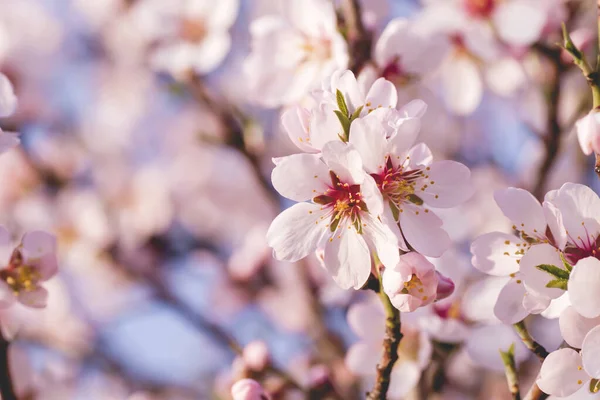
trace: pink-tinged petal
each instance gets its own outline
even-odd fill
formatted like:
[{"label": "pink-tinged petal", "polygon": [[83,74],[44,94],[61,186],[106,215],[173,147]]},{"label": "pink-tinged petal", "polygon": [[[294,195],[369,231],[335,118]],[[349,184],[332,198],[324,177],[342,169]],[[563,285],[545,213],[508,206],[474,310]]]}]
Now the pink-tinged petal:
[{"label": "pink-tinged petal", "polygon": [[454,161],[446,160],[432,163],[426,173],[428,178],[424,178],[416,185],[422,189],[418,194],[428,205],[438,208],[449,208],[457,206],[461,204],[472,196],[473,192],[473,188],[470,177],[471,175],[469,168],[462,164]]},{"label": "pink-tinged petal", "polygon": [[376,183],[374,179],[369,175],[365,175],[364,180],[361,185],[361,192],[365,203],[369,211],[369,214],[375,217],[379,217],[383,213],[384,209],[384,205],[382,196]]},{"label": "pink-tinged petal", "polygon": [[600,325],[599,325],[590,330],[583,341],[581,355],[584,369],[592,378],[596,379],[600,378]]},{"label": "pink-tinged petal", "polygon": [[[482,60],[486,63],[495,62],[501,53],[501,48],[492,27],[485,20],[470,19],[469,23],[465,25],[463,34],[464,46],[480,60]],[[460,57],[467,58],[469,57],[468,53],[466,54],[461,54]],[[477,61],[473,60],[473,64],[477,64]]]},{"label": "pink-tinged petal", "polygon": [[450,296],[454,293],[455,285],[451,278],[445,276],[437,271],[436,272],[438,283],[436,295],[436,301],[444,299]]},{"label": "pink-tinged petal", "polygon": [[352,288],[357,289],[361,288],[367,280],[371,271],[371,259],[369,250],[362,235],[358,234],[351,225],[340,224],[340,226],[337,230],[325,244],[324,259],[324,263],[334,280],[341,288],[346,289]]},{"label": "pink-tinged petal", "polygon": [[48,293],[46,289],[40,286],[37,287],[37,288],[31,291],[21,291],[18,295],[18,301],[23,304],[29,307],[36,308],[43,308],[47,306]]},{"label": "pink-tinged petal", "polygon": [[471,245],[472,261],[473,266],[484,273],[497,276],[505,276],[519,271],[519,266],[518,261],[521,256],[517,253],[524,247],[526,243],[516,236],[499,232],[491,232],[478,237]]},{"label": "pink-tinged petal", "polygon": [[498,325],[486,325],[473,328],[469,337],[468,337],[465,345],[467,353],[472,360],[483,367],[499,372],[504,371],[504,366],[499,355],[499,350],[506,351],[513,343],[515,346],[515,360],[518,365],[530,356],[530,352],[522,343],[520,339],[515,333],[513,327],[500,324]]},{"label": "pink-tinged petal", "polygon": [[374,65],[369,63],[362,68],[357,79],[358,84],[360,88],[361,92],[366,93],[369,91],[368,90],[379,77],[380,77],[378,69]]},{"label": "pink-tinged petal", "polygon": [[12,290],[3,280],[0,280],[0,309],[6,308],[14,304],[16,300],[16,299]]},{"label": "pink-tinged petal", "polygon": [[403,43],[401,39],[405,38],[409,30],[410,25],[408,19],[404,18],[397,18],[390,21],[386,26],[376,43],[374,51],[374,59],[378,66],[382,67],[382,68],[394,61],[394,60],[403,49],[399,48]]},{"label": "pink-tinged petal", "polygon": [[600,113],[596,110],[592,110],[591,112],[577,121],[576,126],[577,134],[580,146],[584,154],[589,155],[595,152],[600,153]]},{"label": "pink-tinged petal", "polygon": [[529,314],[523,305],[523,299],[525,295],[525,288],[523,284],[520,280],[513,278],[508,282],[500,292],[498,299],[494,308],[494,313],[498,319],[502,321],[503,323],[511,325],[521,321]]},{"label": "pink-tinged petal", "polygon": [[[407,154],[406,158],[408,159],[408,165],[410,169],[416,169],[429,166],[433,161],[433,156],[430,149],[423,143],[419,143],[411,148]],[[403,164],[405,160],[401,159],[399,163]],[[393,160],[396,166],[396,160]]]},{"label": "pink-tinged petal", "polygon": [[539,314],[545,311],[550,305],[552,300],[548,297],[532,292],[526,292],[523,299],[523,306],[528,313],[533,314]]},{"label": "pink-tinged petal", "polygon": [[539,6],[532,2],[520,1],[511,1],[499,4],[497,9],[493,13],[492,18],[498,33],[501,39],[511,45],[516,46],[527,46],[532,44],[539,39],[546,24],[546,14],[540,11]]},{"label": "pink-tinged petal", "polygon": [[556,206],[548,201],[543,201],[543,209],[546,220],[549,228],[552,235],[553,243],[556,247],[562,250],[565,246],[567,242],[567,235],[566,230],[563,223],[562,215]]},{"label": "pink-tinged petal", "polygon": [[0,309],[0,329],[3,337],[8,340],[13,340],[23,325],[24,321],[22,316],[23,312],[22,306],[16,305],[14,307],[10,307],[5,309]]},{"label": "pink-tinged petal", "polygon": [[353,304],[349,307],[347,315],[347,321],[353,332],[363,340],[370,343],[379,343],[383,340],[385,332],[385,316],[383,308],[379,301],[372,301],[370,302],[364,302]]},{"label": "pink-tinged petal", "polygon": [[600,199],[596,193],[590,188],[584,185],[572,183],[566,183],[557,191],[547,194],[547,200],[556,206],[560,212],[565,229],[569,240],[579,246],[588,246],[593,244],[588,236],[600,231],[600,224],[598,220],[598,211],[600,208]]},{"label": "pink-tinged petal", "polygon": [[231,35],[227,32],[222,32],[216,31],[206,36],[201,43],[195,46],[192,62],[193,62],[192,66],[197,73],[202,74],[206,74],[213,71],[222,64],[231,48],[232,42]]},{"label": "pink-tinged petal", "polygon": [[407,360],[397,362],[393,368],[390,376],[391,380],[388,395],[390,399],[399,399],[404,398],[415,388],[419,381],[421,374],[421,369],[417,363]]},{"label": "pink-tinged petal", "polygon": [[465,340],[469,334],[469,327],[464,323],[456,319],[446,318],[441,318],[435,314],[431,315],[419,318],[419,328],[436,340],[447,343],[459,343]]},{"label": "pink-tinged petal", "polygon": [[310,143],[313,147],[315,149],[321,150],[328,142],[335,141],[339,142],[344,135],[343,127],[334,112],[337,106],[335,108],[330,104],[324,103],[314,110],[312,116],[310,123]]},{"label": "pink-tinged petal", "polygon": [[575,310],[583,316],[587,318],[594,318],[600,316],[600,289],[600,261],[592,257],[588,257],[578,261],[571,272],[568,284],[568,290],[569,298]]},{"label": "pink-tinged petal", "polygon": [[379,173],[383,170],[385,163],[385,159],[387,147],[387,142],[383,125],[385,121],[383,119],[381,113],[373,112],[365,117],[356,120],[351,124],[349,142],[353,145],[360,154],[363,162],[364,169],[370,174],[375,173]]},{"label": "pink-tinged petal", "polygon": [[298,203],[284,211],[275,218],[271,224],[267,233],[267,241],[269,246],[273,248],[274,256],[276,259],[294,262],[299,260],[314,252],[326,231],[328,222],[320,217],[327,211],[321,210],[321,206],[307,203]]},{"label": "pink-tinged petal", "polygon": [[400,216],[400,226],[403,234],[409,244],[418,252],[424,255],[432,257],[439,257],[447,250],[451,242],[448,234],[442,227],[443,222],[439,217],[432,212],[421,207],[406,204]]},{"label": "pink-tinged petal", "polygon": [[365,174],[360,154],[352,145],[349,145],[340,141],[341,142],[329,142],[323,147],[322,154],[323,159],[331,171],[335,173],[343,183],[354,184],[361,184],[365,178]]},{"label": "pink-tinged petal", "polygon": [[285,157],[279,159],[275,168],[273,169],[271,177],[274,188],[283,196],[295,201],[306,201],[324,193],[329,188],[328,184],[331,184],[329,169],[321,159],[319,155],[313,154],[296,154]]},{"label": "pink-tinged petal", "polygon": [[561,335],[570,346],[581,349],[584,339],[590,330],[600,325],[600,317],[593,318],[591,319],[581,316],[571,305],[564,310],[560,316],[559,320]]},{"label": "pink-tinged petal", "polygon": [[[239,0],[224,0],[217,3],[208,3],[208,7],[204,4],[204,9],[202,14],[206,17],[206,22],[212,29],[221,29],[221,30],[230,28],[235,22],[240,7]],[[194,2],[190,3],[187,4],[193,7],[193,4],[198,4]]]},{"label": "pink-tinged petal", "polygon": [[[351,346],[348,350],[345,357],[345,364],[351,372],[357,375],[372,375],[381,357],[381,350],[380,346],[374,346],[374,343],[358,342]],[[380,323],[384,323],[381,320]]]},{"label": "pink-tinged petal", "polygon": [[349,112],[352,113],[358,108],[364,104],[365,95],[361,91],[354,75],[349,69],[345,71],[336,71],[331,78],[331,85],[329,89],[334,95],[338,89],[344,96]]},{"label": "pink-tinged petal", "polygon": [[297,106],[290,108],[282,113],[281,122],[291,141],[301,150],[309,153],[318,151],[310,144],[309,128],[310,124],[310,112],[302,107]]},{"label": "pink-tinged petal", "polygon": [[537,293],[553,299],[557,298],[564,294],[564,290],[556,288],[551,288],[545,287],[549,282],[556,279],[553,275],[538,269],[537,266],[542,264],[553,265],[559,268],[563,269],[563,263],[560,257],[558,250],[549,244],[543,243],[538,245],[533,245],[530,249],[526,251],[520,262],[520,270],[523,281],[527,287]]},{"label": "pink-tinged petal", "polygon": [[499,321],[494,313],[494,308],[501,291],[510,280],[502,277],[487,277],[470,285],[464,294],[462,301],[462,315],[469,321],[480,322],[488,324],[498,323]]},{"label": "pink-tinged petal", "polygon": [[458,115],[470,115],[479,105],[483,96],[483,85],[479,70],[476,64],[466,56],[457,56],[448,60],[442,69],[442,79],[443,95],[446,106],[454,113]]},{"label": "pink-tinged petal", "polygon": [[564,348],[553,352],[547,356],[542,365],[539,376],[536,383],[540,388],[545,393],[560,397],[564,397],[572,394],[588,383],[590,379],[586,372],[582,368],[582,359],[578,352],[569,348]]},{"label": "pink-tinged petal", "polygon": [[416,99],[411,101],[399,109],[399,113],[404,116],[410,118],[422,118],[426,112],[428,107],[424,100]]},{"label": "pink-tinged petal", "polygon": [[33,231],[25,234],[22,239],[22,252],[25,264],[32,265],[37,269],[41,276],[41,280],[47,280],[54,276],[58,270],[58,265],[56,252],[57,248],[56,237],[49,233],[42,231]]},{"label": "pink-tinged petal", "polygon": [[0,130],[0,153],[6,152],[7,151],[15,147],[20,144],[19,134],[13,133],[4,132]]},{"label": "pink-tinged petal", "polygon": [[383,216],[383,221],[394,234],[396,237],[398,246],[401,250],[406,252],[410,251],[406,243],[402,234],[401,234],[398,222],[394,220],[394,217],[390,208],[387,204],[386,204]]},{"label": "pink-tinged petal", "polygon": [[363,217],[363,222],[366,226],[363,226],[364,238],[369,246],[375,250],[379,259],[384,266],[388,268],[391,268],[396,266],[400,259],[398,246],[396,237],[389,227],[376,218],[368,214]]},{"label": "pink-tinged petal", "polygon": [[231,393],[233,400],[269,400],[270,398],[259,383],[251,379],[245,379],[235,382],[231,389]]},{"label": "pink-tinged petal", "polygon": [[17,99],[14,92],[12,85],[8,79],[4,74],[0,74],[0,117],[5,117],[9,116],[14,113],[17,106]]},{"label": "pink-tinged petal", "polygon": [[9,245],[11,241],[11,237],[9,231],[4,226],[0,225],[0,247]]},{"label": "pink-tinged petal", "polygon": [[[394,114],[393,131],[389,138],[388,150],[391,157],[400,157],[410,150],[418,136],[421,126],[420,118],[414,117],[400,117],[401,114],[395,111],[391,110],[389,112]],[[401,159],[400,162],[405,161]]]},{"label": "pink-tinged petal", "polygon": [[373,84],[366,96],[365,103],[365,110],[368,111],[380,108],[395,108],[398,100],[397,93],[395,86],[393,83],[383,78],[379,78]]},{"label": "pink-tinged petal", "polygon": [[550,304],[546,310],[540,314],[545,318],[550,319],[554,319],[559,318],[562,313],[565,309],[571,305],[567,291],[563,295],[556,299],[551,300]]},{"label": "pink-tinged petal", "polygon": [[524,231],[531,236],[539,236],[544,234],[547,226],[544,213],[540,203],[531,193],[523,189],[515,188],[509,188],[494,191],[494,199],[506,217],[510,219],[518,231]]}]

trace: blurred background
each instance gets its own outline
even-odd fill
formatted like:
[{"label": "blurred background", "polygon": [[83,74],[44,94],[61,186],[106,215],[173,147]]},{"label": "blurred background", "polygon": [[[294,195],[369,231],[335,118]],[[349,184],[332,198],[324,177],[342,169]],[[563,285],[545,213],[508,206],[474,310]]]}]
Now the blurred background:
[{"label": "blurred background", "polygon": [[[339,290],[314,256],[295,264],[274,261],[264,235],[274,216],[292,203],[279,197],[270,184],[271,158],[299,152],[280,125],[281,108],[260,107],[248,87],[243,63],[250,53],[250,24],[259,17],[281,13],[283,0],[231,0],[231,47],[222,58],[198,73],[181,72],[175,55],[159,53],[173,38],[173,18],[164,0],[0,0],[0,69],[13,83],[19,103],[16,114],[0,121],[2,130],[19,133],[23,144],[0,157],[0,222],[18,237],[27,230],[42,229],[55,233],[59,239],[60,274],[48,283],[50,305],[44,310],[19,309],[1,317],[21,320],[22,328],[10,351],[15,382],[24,399],[228,399],[230,384],[241,377],[276,379],[276,373],[253,369],[240,353],[250,343],[258,353],[267,348],[269,363],[301,382],[324,382],[334,376],[340,399],[361,398],[360,379],[343,365],[346,349],[358,339],[345,320],[349,306],[369,296],[368,292]],[[600,190],[591,159],[583,156],[573,130],[574,122],[591,108],[591,97],[580,71],[553,45],[560,40],[560,21],[567,21],[571,31],[579,31],[580,43],[595,56],[596,3],[583,1],[557,1],[543,39],[513,55],[519,67],[516,78],[511,68],[486,72],[490,78],[480,105],[468,115],[456,115],[443,102],[434,79],[419,88],[398,86],[403,102],[420,96],[429,104],[420,136],[438,158],[459,160],[471,168],[477,192],[465,206],[440,213],[456,246],[435,263],[459,284],[452,304],[457,304],[466,332],[457,343],[445,344],[434,340],[434,350],[448,362],[443,399],[499,399],[508,395],[500,364],[479,357],[480,343],[468,345],[473,337],[500,341],[502,327],[493,315],[490,294],[502,287],[472,270],[468,246],[475,236],[494,230],[510,231],[510,224],[493,202],[493,190],[509,186],[527,187],[538,197],[568,181],[585,183]],[[375,40],[392,18],[414,16],[425,5],[416,0],[363,0],[363,20]],[[557,322],[533,318],[530,329],[538,341],[555,348],[561,343]],[[189,21],[180,19],[176,33],[188,39],[201,32]],[[311,398],[329,398],[314,391]]]}]

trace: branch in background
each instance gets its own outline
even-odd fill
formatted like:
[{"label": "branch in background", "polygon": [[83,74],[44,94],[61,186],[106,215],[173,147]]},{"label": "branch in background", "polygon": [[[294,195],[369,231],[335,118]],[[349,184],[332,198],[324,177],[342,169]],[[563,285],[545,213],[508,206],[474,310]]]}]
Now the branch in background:
[{"label": "branch in background", "polygon": [[12,380],[10,371],[9,356],[9,350],[10,342],[4,338],[0,331],[0,395],[3,400],[17,400]]},{"label": "branch in background", "polygon": [[384,306],[386,316],[385,329],[385,336],[383,342],[383,353],[381,361],[377,366],[376,379],[373,389],[367,396],[367,400],[386,400],[391,380],[391,373],[395,363],[398,359],[398,347],[403,336],[401,330],[400,312],[392,304],[387,294],[383,291],[383,287],[381,283],[381,273],[380,273],[378,294]]},{"label": "branch in background", "polygon": [[541,345],[534,340],[529,333],[525,325],[524,320],[514,324],[514,326],[518,334],[525,346],[543,361],[549,354],[547,350]]},{"label": "branch in background", "polygon": [[525,397],[524,400],[543,400],[548,398],[550,396],[545,393],[541,391],[541,390],[536,383],[534,383],[531,388],[530,390]]},{"label": "branch in background", "polygon": [[500,354],[505,368],[505,373],[507,380],[509,390],[514,400],[521,400],[518,378],[515,360],[514,355],[514,347],[515,349],[514,342],[506,352],[500,350]]},{"label": "branch in background", "polygon": [[362,20],[361,6],[359,0],[343,0],[342,5],[342,13],[344,26],[349,49],[350,60],[350,64],[349,68],[357,75],[360,71],[371,58],[371,54],[372,40],[371,33],[366,30]]}]

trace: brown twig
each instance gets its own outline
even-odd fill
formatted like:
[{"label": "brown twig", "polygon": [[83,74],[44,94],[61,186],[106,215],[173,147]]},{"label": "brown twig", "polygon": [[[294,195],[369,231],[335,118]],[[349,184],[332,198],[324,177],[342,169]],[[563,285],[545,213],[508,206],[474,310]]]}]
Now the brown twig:
[{"label": "brown twig", "polygon": [[391,372],[398,358],[398,347],[403,336],[401,330],[400,312],[392,305],[390,300],[383,290],[380,279],[379,292],[379,296],[384,306],[386,315],[385,330],[385,334],[383,342],[383,354],[380,362],[377,366],[376,373],[376,380],[372,391],[367,394],[367,400],[383,400],[387,399],[387,394],[391,381]]},{"label": "brown twig", "polygon": [[530,390],[524,398],[524,400],[543,400],[549,397],[549,395],[541,391],[541,390],[536,383],[534,383],[531,388]]},{"label": "brown twig", "polygon": [[367,31],[362,21],[361,6],[359,0],[344,0],[342,4],[342,9],[343,21],[349,48],[350,60],[350,69],[356,74],[358,74],[371,57],[372,38],[371,33]]},{"label": "brown twig", "polygon": [[542,361],[549,355],[548,351],[541,345],[532,338],[527,329],[524,322],[521,321],[513,325],[522,341],[528,349],[534,353]]},{"label": "brown twig", "polygon": [[10,371],[9,354],[9,350],[10,342],[4,338],[4,337],[0,331],[0,395],[3,400],[16,400],[18,399],[16,395]]}]

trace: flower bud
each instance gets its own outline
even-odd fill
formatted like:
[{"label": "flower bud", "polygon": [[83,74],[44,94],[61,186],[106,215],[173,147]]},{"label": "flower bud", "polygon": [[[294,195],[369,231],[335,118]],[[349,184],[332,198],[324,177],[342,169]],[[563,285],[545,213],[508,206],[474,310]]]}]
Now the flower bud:
[{"label": "flower bud", "polygon": [[592,111],[576,122],[576,128],[580,145],[584,154],[589,155],[593,152],[600,153],[600,113],[593,109]]},{"label": "flower bud", "polygon": [[237,382],[232,386],[231,390],[231,394],[234,400],[270,400],[270,397],[266,393],[260,384],[254,380],[250,379],[244,379]]},{"label": "flower bud", "polygon": [[269,361],[269,352],[268,348],[264,342],[260,341],[254,341],[245,346],[242,357],[244,362],[246,366],[252,370],[256,371],[260,371],[264,369],[267,365]]},{"label": "flower bud", "polygon": [[451,279],[436,271],[438,282],[436,300],[441,300],[446,298],[453,294],[455,287],[454,283]]}]

